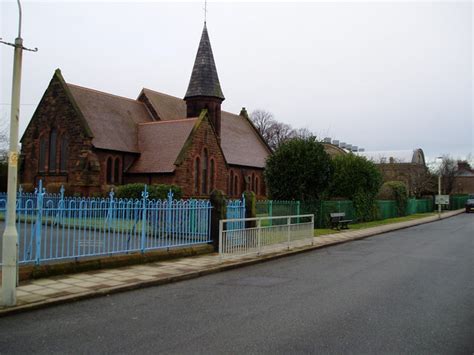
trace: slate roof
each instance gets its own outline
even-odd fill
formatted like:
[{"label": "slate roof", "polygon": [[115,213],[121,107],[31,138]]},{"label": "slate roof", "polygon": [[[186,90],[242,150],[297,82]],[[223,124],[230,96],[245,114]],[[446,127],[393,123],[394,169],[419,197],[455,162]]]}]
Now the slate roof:
[{"label": "slate roof", "polygon": [[221,89],[211,46],[206,25],[205,23],[204,26],[200,42],[196,56],[190,80],[186,94],[185,99],[198,96],[207,96],[219,98],[224,100],[224,96]]},{"label": "slate roof", "polygon": [[186,107],[185,101],[182,100],[176,97],[172,96],[152,90],[151,89],[143,88],[139,96],[139,99],[142,95],[146,96],[161,120],[176,120],[185,118],[187,116]]},{"label": "slate roof", "polygon": [[152,119],[144,104],[138,101],[86,88],[68,83],[67,86],[93,134],[92,144],[97,148],[120,151],[138,153],[140,152],[137,142],[137,131],[139,123],[151,122]]},{"label": "slate roof", "polygon": [[[263,168],[265,167],[265,159],[269,156],[270,152],[250,122],[244,117],[221,110],[221,145],[227,164]],[[159,116],[163,120],[174,120],[178,119],[177,112],[183,112],[185,117],[186,109],[186,102],[182,99],[147,89],[142,89],[155,110],[162,112],[163,116]]]},{"label": "slate roof", "polygon": [[138,135],[139,147],[141,154],[139,158],[128,171],[132,173],[169,173],[175,170],[175,163],[186,141],[190,135],[194,126],[199,118],[187,118],[182,120],[151,122],[153,123],[144,123],[138,124]]}]

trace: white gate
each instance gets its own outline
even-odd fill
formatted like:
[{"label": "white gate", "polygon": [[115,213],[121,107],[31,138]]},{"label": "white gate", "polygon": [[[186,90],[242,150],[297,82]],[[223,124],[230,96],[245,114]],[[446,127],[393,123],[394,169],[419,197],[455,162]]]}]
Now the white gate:
[{"label": "white gate", "polygon": [[[304,244],[305,240],[307,244],[313,243],[314,223],[314,214],[302,215],[251,218],[225,219],[220,221],[219,230],[219,253],[222,258],[255,254],[282,249],[289,249],[293,246]],[[242,226],[240,229],[227,228],[236,225],[236,222],[242,222],[238,224]]]}]

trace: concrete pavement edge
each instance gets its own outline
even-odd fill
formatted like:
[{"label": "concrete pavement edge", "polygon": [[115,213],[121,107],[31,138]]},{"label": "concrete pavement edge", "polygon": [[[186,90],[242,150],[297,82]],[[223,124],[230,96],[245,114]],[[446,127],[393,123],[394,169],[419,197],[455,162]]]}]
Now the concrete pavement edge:
[{"label": "concrete pavement edge", "polygon": [[81,300],[89,299],[149,287],[162,285],[196,278],[207,275],[261,263],[311,251],[325,248],[387,233],[393,231],[399,230],[415,226],[434,222],[455,216],[463,213],[464,209],[442,213],[441,218],[436,215],[410,221],[391,224],[359,230],[349,230],[341,233],[353,236],[349,239],[339,240],[320,245],[308,245],[288,250],[276,252],[262,256],[257,256],[247,260],[241,260],[207,268],[202,270],[184,273],[180,275],[166,277],[154,280],[142,281],[77,294],[65,296],[32,304],[0,309],[0,317],[6,316],[49,307],[55,305],[65,304]]}]

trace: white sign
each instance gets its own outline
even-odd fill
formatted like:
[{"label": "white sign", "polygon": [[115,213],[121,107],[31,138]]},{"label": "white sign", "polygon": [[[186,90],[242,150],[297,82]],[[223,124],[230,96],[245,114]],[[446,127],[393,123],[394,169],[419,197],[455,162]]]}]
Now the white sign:
[{"label": "white sign", "polygon": [[435,198],[435,204],[440,205],[449,205],[449,195],[436,195]]}]

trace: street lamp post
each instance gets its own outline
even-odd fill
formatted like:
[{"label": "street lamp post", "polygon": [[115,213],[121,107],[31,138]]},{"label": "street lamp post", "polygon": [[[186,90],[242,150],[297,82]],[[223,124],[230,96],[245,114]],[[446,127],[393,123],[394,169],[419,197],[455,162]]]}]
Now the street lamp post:
[{"label": "street lamp post", "polygon": [[[441,164],[439,168],[438,179],[438,196],[441,196],[441,183],[442,165],[442,161],[443,157],[438,157],[435,159],[441,159]],[[441,203],[438,203],[438,218],[441,219]],[[438,197],[438,202],[440,202],[440,197]]]},{"label": "street lamp post", "polygon": [[[19,156],[18,147],[19,114],[20,102],[21,75],[22,59],[22,52],[29,49],[23,47],[23,40],[21,37],[21,6],[19,0],[17,0],[19,11],[19,19],[18,36],[15,40],[14,44],[2,41],[0,42],[14,47],[14,59],[12,88],[11,111],[8,162],[8,178],[7,193],[8,199],[7,203],[6,222],[5,230],[3,235],[2,266],[2,304],[5,306],[16,306],[17,265],[18,255],[18,233],[16,227],[16,198],[17,176]],[[38,51],[36,48],[31,51]]]}]

